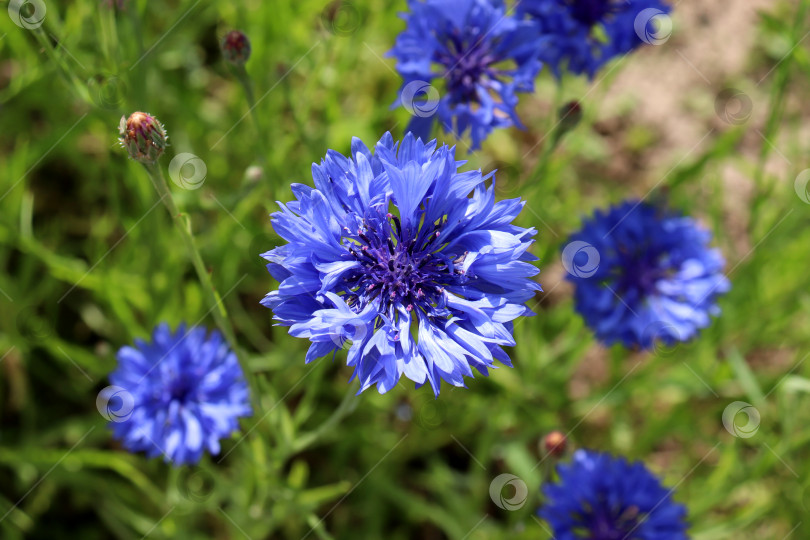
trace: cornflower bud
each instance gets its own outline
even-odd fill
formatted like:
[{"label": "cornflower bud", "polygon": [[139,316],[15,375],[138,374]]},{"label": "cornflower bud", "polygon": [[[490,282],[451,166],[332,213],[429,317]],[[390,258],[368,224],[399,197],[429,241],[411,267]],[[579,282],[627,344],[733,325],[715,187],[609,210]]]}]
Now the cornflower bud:
[{"label": "cornflower bud", "polygon": [[221,46],[222,53],[225,60],[234,65],[238,66],[243,65],[249,59],[251,52],[251,47],[250,42],[246,35],[242,32],[237,30],[232,30],[222,39]]},{"label": "cornflower bud", "polygon": [[168,136],[163,126],[155,117],[143,112],[134,112],[127,118],[122,116],[119,126],[119,142],[128,152],[131,158],[145,164],[155,163],[163,153],[167,145]]},{"label": "cornflower bud", "polygon": [[543,445],[546,452],[550,455],[556,458],[563,456],[566,450],[567,442],[566,436],[562,432],[554,430],[546,435],[543,440]]},{"label": "cornflower bud", "polygon": [[567,132],[575,128],[581,121],[583,114],[582,108],[580,102],[575,100],[564,105],[558,110],[559,120],[559,128],[562,133]]}]

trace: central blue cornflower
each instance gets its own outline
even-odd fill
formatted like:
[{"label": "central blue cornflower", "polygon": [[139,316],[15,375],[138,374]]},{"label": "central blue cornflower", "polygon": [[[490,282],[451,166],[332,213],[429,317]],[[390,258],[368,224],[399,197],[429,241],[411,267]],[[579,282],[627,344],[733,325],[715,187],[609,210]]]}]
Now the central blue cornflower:
[{"label": "central blue cornflower", "polygon": [[[397,38],[395,46],[387,55],[397,58],[397,69],[404,79],[398,102],[415,114],[407,130],[426,140],[437,117],[443,129],[461,138],[469,128],[474,151],[493,129],[521,125],[515,111],[518,92],[533,92],[535,79],[542,66],[538,59],[545,44],[537,26],[529,21],[519,20],[509,15],[503,0],[458,0],[451,2],[444,0],[409,0],[410,13],[403,14],[408,26]],[[439,97],[435,103],[426,102],[430,97],[415,93],[414,88],[423,92],[433,80],[445,82],[433,89]]]},{"label": "central blue cornflower", "polygon": [[671,9],[663,0],[521,0],[516,7],[517,12],[535,22],[543,35],[551,38],[541,52],[540,60],[548,65],[559,78],[564,69],[576,74],[586,74],[591,78],[605,64],[612,59],[626,54],[645,43],[660,44],[667,40],[672,27],[668,15]]},{"label": "central blue cornflower", "polygon": [[570,464],[558,465],[559,482],[544,484],[543,491],[546,501],[537,514],[548,521],[552,528],[554,537],[561,540],[687,540],[686,508],[672,499],[672,491],[663,487],[658,479],[641,462],[629,463],[626,459],[588,450],[576,450]]},{"label": "central blue cornflower", "polygon": [[426,144],[408,134],[399,146],[388,133],[378,143],[373,155],[359,139],[352,142],[352,160],[332,150],[312,171],[316,189],[296,183],[291,186],[296,199],[271,216],[275,230],[288,243],[263,254],[270,274],[280,282],[279,290],[269,293],[261,303],[273,310],[276,321],[290,328],[290,335],[311,340],[306,362],[344,348],[349,349],[347,362],[361,382],[361,391],[376,383],[379,392],[388,392],[403,374],[420,385],[429,382],[438,396],[441,380],[464,387],[463,378],[474,376],[471,367],[486,375],[496,359],[507,366],[512,364],[501,346],[512,346],[511,321],[532,312],[523,304],[541,287],[529,278],[539,272],[529,261],[537,260],[527,250],[536,231],[511,225],[524,203],[518,199],[495,202],[494,185],[484,185],[491,175],[483,176],[480,171],[459,172],[454,149],[431,142]]}]

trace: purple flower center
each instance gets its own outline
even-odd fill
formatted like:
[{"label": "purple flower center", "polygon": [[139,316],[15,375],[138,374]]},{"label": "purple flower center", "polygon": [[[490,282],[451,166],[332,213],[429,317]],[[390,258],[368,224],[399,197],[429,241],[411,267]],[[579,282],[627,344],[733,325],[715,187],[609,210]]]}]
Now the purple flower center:
[{"label": "purple flower center", "polygon": [[444,77],[447,81],[447,90],[454,103],[478,102],[477,86],[486,78],[496,78],[498,72],[489,66],[498,60],[490,53],[490,44],[481,39],[470,44],[465,41],[456,32],[449,35],[445,50],[439,52],[436,60],[446,68]]},{"label": "purple flower center", "polygon": [[189,376],[183,376],[175,375],[167,386],[170,401],[176,401],[183,405],[189,402],[194,392],[196,386]]},{"label": "purple flower center", "polygon": [[363,227],[357,234],[345,237],[344,242],[353,258],[361,263],[361,267],[347,275],[345,282],[346,301],[351,307],[360,302],[359,309],[378,297],[381,299],[381,311],[393,314],[391,306],[402,306],[409,311],[418,308],[428,314],[433,314],[433,307],[439,304],[445,286],[465,281],[464,271],[457,266],[463,262],[465,254],[452,260],[439,252],[442,246],[437,243],[444,221],[416,230],[403,229],[398,217],[389,213],[380,219],[376,218],[364,220]]},{"label": "purple flower center", "polygon": [[605,16],[611,12],[616,11],[617,7],[612,0],[568,0],[572,15],[575,19],[587,26],[592,26],[602,20]]},{"label": "purple flower center", "polygon": [[581,531],[581,537],[590,540],[626,540],[639,525],[639,511],[637,507],[633,506],[625,508],[613,509],[607,507],[606,503],[593,508],[591,514],[584,517],[583,522],[585,529]]},{"label": "purple flower center", "polygon": [[619,246],[619,255],[622,260],[621,264],[616,265],[616,272],[614,276],[617,284],[617,293],[623,295],[636,290],[641,298],[655,294],[657,282],[671,274],[672,270],[667,263],[666,256],[653,249],[636,247],[631,250]]}]

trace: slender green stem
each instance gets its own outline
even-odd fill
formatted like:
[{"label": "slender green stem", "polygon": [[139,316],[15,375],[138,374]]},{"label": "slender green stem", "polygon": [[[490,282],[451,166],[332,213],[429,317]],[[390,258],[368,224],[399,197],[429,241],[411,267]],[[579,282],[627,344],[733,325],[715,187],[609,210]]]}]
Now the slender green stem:
[{"label": "slender green stem", "polygon": [[563,87],[563,82],[561,79],[557,84],[552,111],[541,154],[537,164],[526,185],[534,186],[545,177],[550,161],[551,155],[558,146],[560,141],[566,130],[562,128],[565,118],[559,118],[558,112],[561,106],[562,100],[564,94]]},{"label": "slender green stem", "polygon": [[213,284],[210,273],[206,269],[199,251],[195,245],[189,215],[179,212],[175,203],[161,168],[157,163],[149,163],[144,165],[155,188],[181,234],[184,245],[194,267],[217,326],[223,334],[239,360],[244,375],[251,387],[254,402],[258,404],[258,394],[255,390],[253,379],[249,374],[244,356],[240,352],[233,328],[229,321],[227,312],[223,301]]},{"label": "slender green stem", "polygon": [[55,50],[46,32],[41,27],[33,30],[33,34],[46,52],[47,56],[51,58],[57,66],[59,73],[72,88],[77,95],[89,103],[93,103],[88,92],[86,87],[78,81],[74,75],[74,71],[65,63],[64,57]]},{"label": "slender green stem", "polygon": [[[140,16],[134,2],[126,7],[127,17],[132,28],[132,32],[133,40],[136,44],[137,56],[139,62],[144,56],[144,50],[142,25]],[[143,64],[139,63],[135,68],[135,71],[130,78],[136,86],[134,95],[141,96],[148,96],[146,89],[146,78]]]},{"label": "slender green stem", "polygon": [[168,469],[166,487],[166,500],[172,504],[177,504],[179,502],[179,489],[178,487],[181,469],[173,463]]},{"label": "slender green stem", "polygon": [[266,146],[266,140],[263,125],[258,115],[255,98],[250,77],[243,65],[233,66],[233,72],[245,91],[246,100],[248,104],[250,113],[258,134],[258,146],[257,150],[259,163],[264,165],[266,161],[265,156]]},{"label": "slender green stem", "polygon": [[[792,51],[779,65],[774,76],[774,81],[771,91],[769,113],[762,135],[763,140],[758,157],[754,174],[754,183],[763,196],[755,197],[752,204],[750,229],[752,233],[759,220],[759,211],[764,202],[771,200],[767,195],[767,188],[765,178],[765,168],[772,149],[772,140],[776,135],[781,124],[784,111],[784,103],[790,76],[790,70],[794,60]],[[801,35],[804,31],[808,7],[808,2],[804,1],[798,6],[794,23],[790,32],[790,41],[798,44]]]},{"label": "slender green stem", "polygon": [[291,454],[299,452],[311,445],[324,436],[335,427],[347,416],[355,410],[359,402],[359,397],[356,395],[353,384],[348,389],[341,402],[328,419],[316,429],[297,438],[291,446]]},{"label": "slender green stem", "polygon": [[284,93],[286,102],[288,103],[290,114],[296,127],[297,133],[305,148],[312,148],[317,147],[309,133],[302,117],[299,113],[296,106],[296,101],[301,101],[300,99],[296,100],[297,97],[290,77],[286,77],[280,82]]},{"label": "slender green stem", "polygon": [[616,384],[621,379],[624,365],[627,357],[627,352],[625,348],[619,345],[614,345],[610,350],[609,375],[611,384]]}]

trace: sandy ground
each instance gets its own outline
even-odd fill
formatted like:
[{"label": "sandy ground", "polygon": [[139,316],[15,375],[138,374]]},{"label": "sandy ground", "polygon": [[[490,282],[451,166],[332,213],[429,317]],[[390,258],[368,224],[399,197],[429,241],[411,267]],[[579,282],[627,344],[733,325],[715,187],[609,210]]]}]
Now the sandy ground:
[{"label": "sandy ground", "polygon": [[[616,73],[605,78],[610,84],[603,107],[605,121],[595,127],[610,132],[623,131],[634,125],[642,125],[656,135],[656,143],[636,157],[620,151],[608,166],[610,176],[629,183],[633,192],[642,196],[679,164],[688,163],[702,154],[723,131],[745,125],[747,131],[739,151],[746,158],[722,163],[718,171],[725,191],[734,195],[724,198],[724,223],[729,245],[723,247],[729,261],[739,260],[752,246],[748,232],[750,202],[755,192],[751,170],[764,139],[761,134],[769,107],[768,84],[773,72],[757,69],[755,63],[760,12],[769,13],[777,7],[772,0],[732,0],[720,2],[708,2],[704,0],[680,0],[673,10],[674,27],[670,39],[662,45],[647,48],[621,62]],[[608,377],[606,349],[596,345],[586,354],[569,386],[569,392],[574,396],[589,394],[591,386],[603,384]],[[558,263],[550,268],[544,268],[542,281],[548,290],[559,284],[545,301],[552,303],[571,294],[570,284],[559,282],[565,278],[565,271]],[[792,165],[779,149],[785,142],[770,141],[774,149],[766,165],[766,172],[784,177],[804,168]],[[715,179],[707,179],[706,185],[714,184]],[[628,112],[628,98],[633,103]],[[596,77],[596,85],[604,74]]]}]

